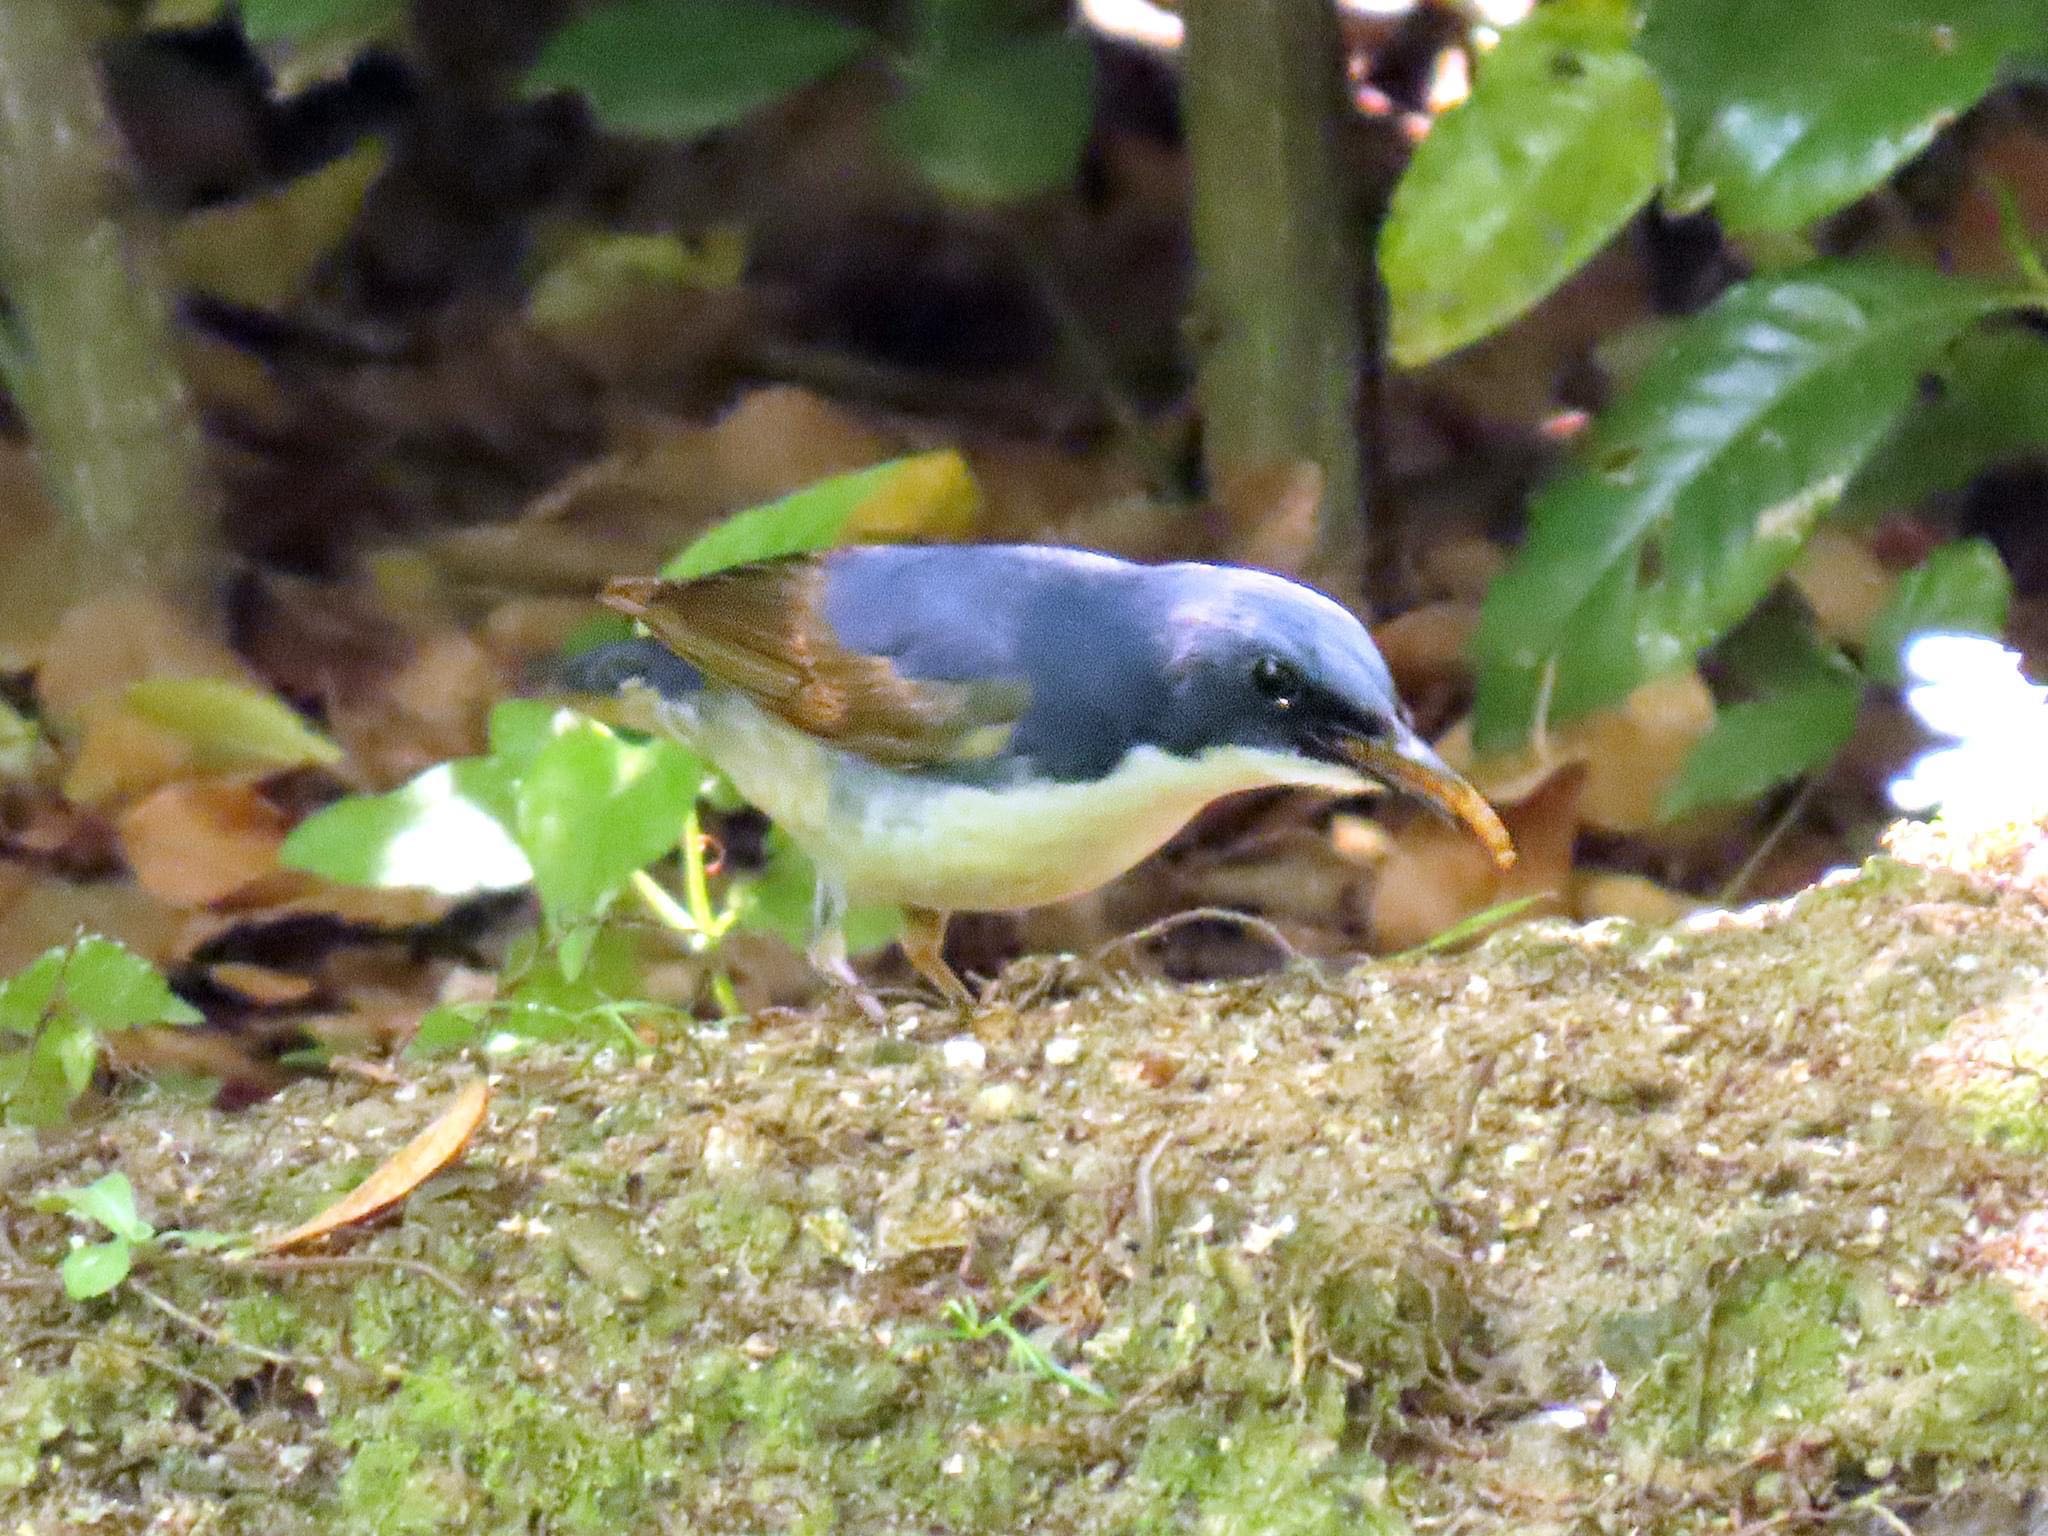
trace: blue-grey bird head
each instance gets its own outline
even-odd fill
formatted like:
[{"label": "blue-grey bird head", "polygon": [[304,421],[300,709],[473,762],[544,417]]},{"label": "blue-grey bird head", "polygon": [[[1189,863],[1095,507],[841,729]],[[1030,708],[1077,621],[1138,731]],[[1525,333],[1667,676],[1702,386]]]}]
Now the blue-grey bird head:
[{"label": "blue-grey bird head", "polygon": [[1422,740],[1399,698],[1386,663],[1358,617],[1314,589],[1269,573],[1234,567],[1182,564],[1158,570],[1169,600],[1168,701],[1152,733],[1161,746],[1187,756],[1218,747],[1241,747],[1347,770],[1416,796],[1471,828],[1501,861],[1512,858],[1508,837],[1489,805]]}]

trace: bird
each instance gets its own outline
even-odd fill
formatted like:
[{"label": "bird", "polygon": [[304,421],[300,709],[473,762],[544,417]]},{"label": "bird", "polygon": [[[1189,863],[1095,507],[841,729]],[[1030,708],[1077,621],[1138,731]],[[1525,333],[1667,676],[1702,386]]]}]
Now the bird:
[{"label": "bird", "polygon": [[600,597],[645,632],[583,653],[568,665],[571,688],[640,701],[655,726],[709,759],[810,857],[818,871],[809,959],[875,1017],[880,1010],[848,962],[842,924],[850,901],[898,904],[905,957],[948,1001],[966,1007],[974,998],[942,954],[951,913],[1017,910],[1069,899],[1105,884],[1157,849],[1214,799],[1258,787],[1299,786],[1346,796],[1391,787],[1470,829],[1504,870],[1515,852],[1495,810],[1420,737],[1364,624],[1330,596],[1274,572],[1216,563],[1145,564],[1063,546],[1023,544],[867,544],[764,560],[681,581],[621,576]]}]

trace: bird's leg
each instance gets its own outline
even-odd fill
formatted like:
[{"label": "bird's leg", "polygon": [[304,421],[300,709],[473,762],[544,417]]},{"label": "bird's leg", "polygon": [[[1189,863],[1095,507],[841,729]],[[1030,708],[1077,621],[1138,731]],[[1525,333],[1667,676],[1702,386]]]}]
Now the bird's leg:
[{"label": "bird's leg", "polygon": [[845,989],[861,1012],[874,1024],[883,1024],[887,1019],[886,1009],[853,969],[847,954],[844,925],[847,902],[846,893],[837,882],[819,875],[814,890],[813,913],[813,936],[806,956],[816,970]]},{"label": "bird's leg", "polygon": [[943,940],[948,918],[948,913],[917,907],[905,907],[904,912],[905,927],[899,940],[905,956],[920,975],[933,984],[948,1001],[964,1009],[973,1008],[975,1000],[973,995],[943,957]]}]

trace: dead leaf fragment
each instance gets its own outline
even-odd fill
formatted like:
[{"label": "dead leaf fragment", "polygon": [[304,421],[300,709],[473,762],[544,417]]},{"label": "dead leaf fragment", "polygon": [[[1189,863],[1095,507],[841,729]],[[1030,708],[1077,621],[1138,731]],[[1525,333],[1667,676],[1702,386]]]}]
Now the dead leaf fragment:
[{"label": "dead leaf fragment", "polygon": [[286,818],[250,786],[221,781],[202,780],[174,783],[158,789],[120,815],[118,826],[122,848],[139,883],[150,892],[175,904],[206,907],[228,900],[274,870],[278,850],[287,831]]},{"label": "dead leaf fragment", "polygon": [[1619,705],[1553,728],[1546,739],[1509,753],[1474,761],[1469,716],[1436,743],[1441,754],[1495,803],[1519,800],[1567,764],[1584,763],[1588,773],[1579,809],[1584,824],[1615,832],[1640,832],[1659,824],[1659,805],[1693,749],[1714,725],[1714,697],[1696,668],[1684,668],[1641,685]]},{"label": "dead leaf fragment", "polygon": [[363,1183],[305,1223],[256,1244],[257,1253],[272,1254],[322,1238],[347,1225],[355,1224],[399,1202],[453,1160],[461,1151],[484,1118],[490,1096],[486,1080],[478,1077],[465,1086],[430,1125],[380,1166]]}]

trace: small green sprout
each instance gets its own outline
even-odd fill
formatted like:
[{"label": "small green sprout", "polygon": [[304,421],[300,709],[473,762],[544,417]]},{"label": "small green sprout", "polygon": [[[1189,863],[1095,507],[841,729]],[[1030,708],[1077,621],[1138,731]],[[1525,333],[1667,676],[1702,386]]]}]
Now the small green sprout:
[{"label": "small green sprout", "polygon": [[1008,1344],[1008,1359],[1012,1367],[1057,1384],[1100,1403],[1110,1404],[1116,1400],[1110,1390],[1058,1363],[1043,1347],[1015,1326],[1015,1315],[1034,1302],[1049,1285],[1051,1277],[1042,1277],[1018,1293],[1000,1312],[984,1316],[971,1296],[950,1298],[944,1305],[940,1315],[954,1341],[973,1344],[997,1336]]},{"label": "small green sprout", "polygon": [[150,1024],[190,1025],[202,1021],[201,1013],[173,993],[150,962],[110,939],[87,935],[71,945],[50,949],[0,985],[0,1117],[10,1124],[46,1127],[61,1122],[90,1084],[100,1061],[106,1035]]},{"label": "small green sprout", "polygon": [[139,1213],[132,1185],[125,1174],[115,1170],[86,1186],[53,1190],[40,1197],[37,1205],[96,1225],[112,1235],[94,1243],[78,1237],[60,1265],[60,1275],[67,1294],[77,1301],[104,1295],[119,1286],[132,1273],[137,1250],[169,1243],[200,1251],[223,1247],[235,1240],[230,1235],[200,1230],[173,1229],[160,1231]]}]

